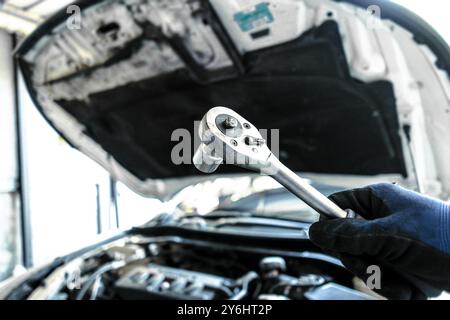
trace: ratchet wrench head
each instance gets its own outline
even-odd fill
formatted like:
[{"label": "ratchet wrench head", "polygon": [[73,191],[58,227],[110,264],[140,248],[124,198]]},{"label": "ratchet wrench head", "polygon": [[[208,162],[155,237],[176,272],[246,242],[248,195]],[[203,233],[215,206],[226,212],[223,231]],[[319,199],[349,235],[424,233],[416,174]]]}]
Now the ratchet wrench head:
[{"label": "ratchet wrench head", "polygon": [[223,107],[215,107],[208,111],[202,120],[199,126],[199,134],[201,142],[193,157],[193,162],[197,169],[203,172],[208,173],[214,172],[218,168],[221,163],[232,164],[253,170],[268,170],[271,165],[269,159],[272,154],[265,141],[256,127],[231,109]]}]

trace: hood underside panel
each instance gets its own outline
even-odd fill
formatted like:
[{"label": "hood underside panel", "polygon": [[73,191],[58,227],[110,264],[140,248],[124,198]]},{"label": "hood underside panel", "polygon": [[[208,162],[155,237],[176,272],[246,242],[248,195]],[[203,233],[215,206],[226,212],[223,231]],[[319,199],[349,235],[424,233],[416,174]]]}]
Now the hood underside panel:
[{"label": "hood underside panel", "polygon": [[[336,24],[329,22],[288,44],[248,54],[244,58],[245,75],[207,85],[196,83],[186,69],[90,96],[88,105],[81,101],[57,101],[60,105],[84,124],[88,134],[120,163],[141,179],[185,176],[198,174],[195,168],[188,164],[174,165],[171,160],[171,150],[179,142],[171,141],[171,133],[178,128],[188,129],[194,138],[194,121],[200,120],[209,108],[218,105],[228,106],[252,121],[260,128],[280,129],[280,156],[282,161],[295,170],[323,173],[360,174],[405,173],[402,156],[395,102],[392,87],[389,82],[381,81],[368,84],[360,83],[350,78]],[[219,173],[239,170],[234,167],[222,166]]]},{"label": "hood underside panel", "polygon": [[[155,43],[165,58],[173,51],[178,57],[168,62],[164,72],[100,91],[90,93],[83,99],[79,97],[68,98],[57,89],[53,102],[75,118],[85,129],[84,133],[88,136],[128,171],[141,180],[198,175],[198,171],[191,164],[174,164],[171,158],[172,150],[180,142],[171,140],[174,129],[185,128],[194,138],[194,121],[199,121],[210,108],[219,105],[229,107],[251,120],[258,128],[279,129],[279,157],[292,170],[322,173],[369,175],[394,173],[406,175],[395,100],[392,84],[387,81],[362,82],[351,78],[337,23],[331,20],[311,29],[292,41],[240,55],[227,40],[227,36],[208,7],[204,12],[208,24],[215,25],[214,33],[230,58],[219,63],[213,71],[199,69],[195,62],[185,52],[182,39],[165,37],[151,28],[141,34],[138,27],[133,26],[129,38],[136,37],[119,54],[82,73],[66,76],[38,85],[34,84],[36,64],[20,61],[24,75],[34,99],[45,116],[45,112],[36,97],[45,86],[62,84],[74,78],[86,88],[94,88],[97,84],[93,73],[100,68],[105,69],[128,60],[148,47],[156,55]],[[240,172],[235,166],[220,166],[218,173]],[[188,161],[195,147],[191,144],[190,154],[181,154]],[[177,67],[170,68],[170,63]]]}]

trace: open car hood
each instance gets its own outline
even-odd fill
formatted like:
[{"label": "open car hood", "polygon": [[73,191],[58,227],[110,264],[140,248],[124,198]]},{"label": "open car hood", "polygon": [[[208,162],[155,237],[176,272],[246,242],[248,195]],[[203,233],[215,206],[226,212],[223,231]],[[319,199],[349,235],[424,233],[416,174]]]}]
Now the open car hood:
[{"label": "open car hood", "polygon": [[[230,107],[262,128],[279,130],[279,158],[292,170],[311,173],[364,176],[393,175],[413,185],[418,178],[427,193],[448,195],[450,188],[450,167],[445,164],[450,155],[449,71],[450,67],[448,45],[425,23],[409,12],[393,4],[382,1],[275,1],[199,0],[185,1],[124,0],[120,1],[81,1],[77,4],[81,11],[61,11],[31,34],[17,51],[19,65],[34,102],[48,122],[72,145],[102,165],[116,178],[144,196],[166,195],[170,185],[179,185],[180,178],[187,182],[201,175],[190,162],[197,138],[195,125],[210,108],[219,105]],[[241,173],[237,167],[222,166],[218,173]],[[180,148],[184,133],[191,137],[188,150]],[[268,134],[269,143],[278,137]],[[381,20],[376,17],[381,9]]]}]

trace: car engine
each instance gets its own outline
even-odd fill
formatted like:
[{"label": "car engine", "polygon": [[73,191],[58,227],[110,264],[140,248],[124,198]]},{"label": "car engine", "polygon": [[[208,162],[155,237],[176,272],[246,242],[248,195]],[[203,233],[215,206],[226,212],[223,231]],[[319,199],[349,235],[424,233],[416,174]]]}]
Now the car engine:
[{"label": "car engine", "polygon": [[155,299],[210,300],[304,300],[341,299],[364,300],[377,298],[372,292],[363,292],[349,271],[342,266],[337,259],[321,253],[306,251],[290,251],[242,245],[237,246],[202,240],[187,239],[176,236],[149,237],[141,235],[133,235],[112,242],[68,261],[62,262],[40,273],[46,275],[41,279],[32,278],[24,283],[10,295],[9,299],[24,298],[34,300],[48,299],[57,300],[126,300]]}]

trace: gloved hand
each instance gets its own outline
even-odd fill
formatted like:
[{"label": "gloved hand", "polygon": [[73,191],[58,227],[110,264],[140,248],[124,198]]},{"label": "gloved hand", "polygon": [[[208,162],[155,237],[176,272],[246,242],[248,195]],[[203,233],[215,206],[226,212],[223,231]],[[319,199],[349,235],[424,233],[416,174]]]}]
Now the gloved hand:
[{"label": "gloved hand", "polygon": [[309,232],[311,241],[326,251],[338,257],[347,268],[360,278],[366,281],[373,273],[367,271],[367,266],[376,265],[381,268],[381,288],[375,291],[390,299],[421,299],[438,295],[444,290],[450,291],[450,204],[405,189],[393,184],[384,183],[342,192],[331,195],[330,199],[344,209],[351,209],[365,219],[340,219],[319,221],[311,226]]}]

